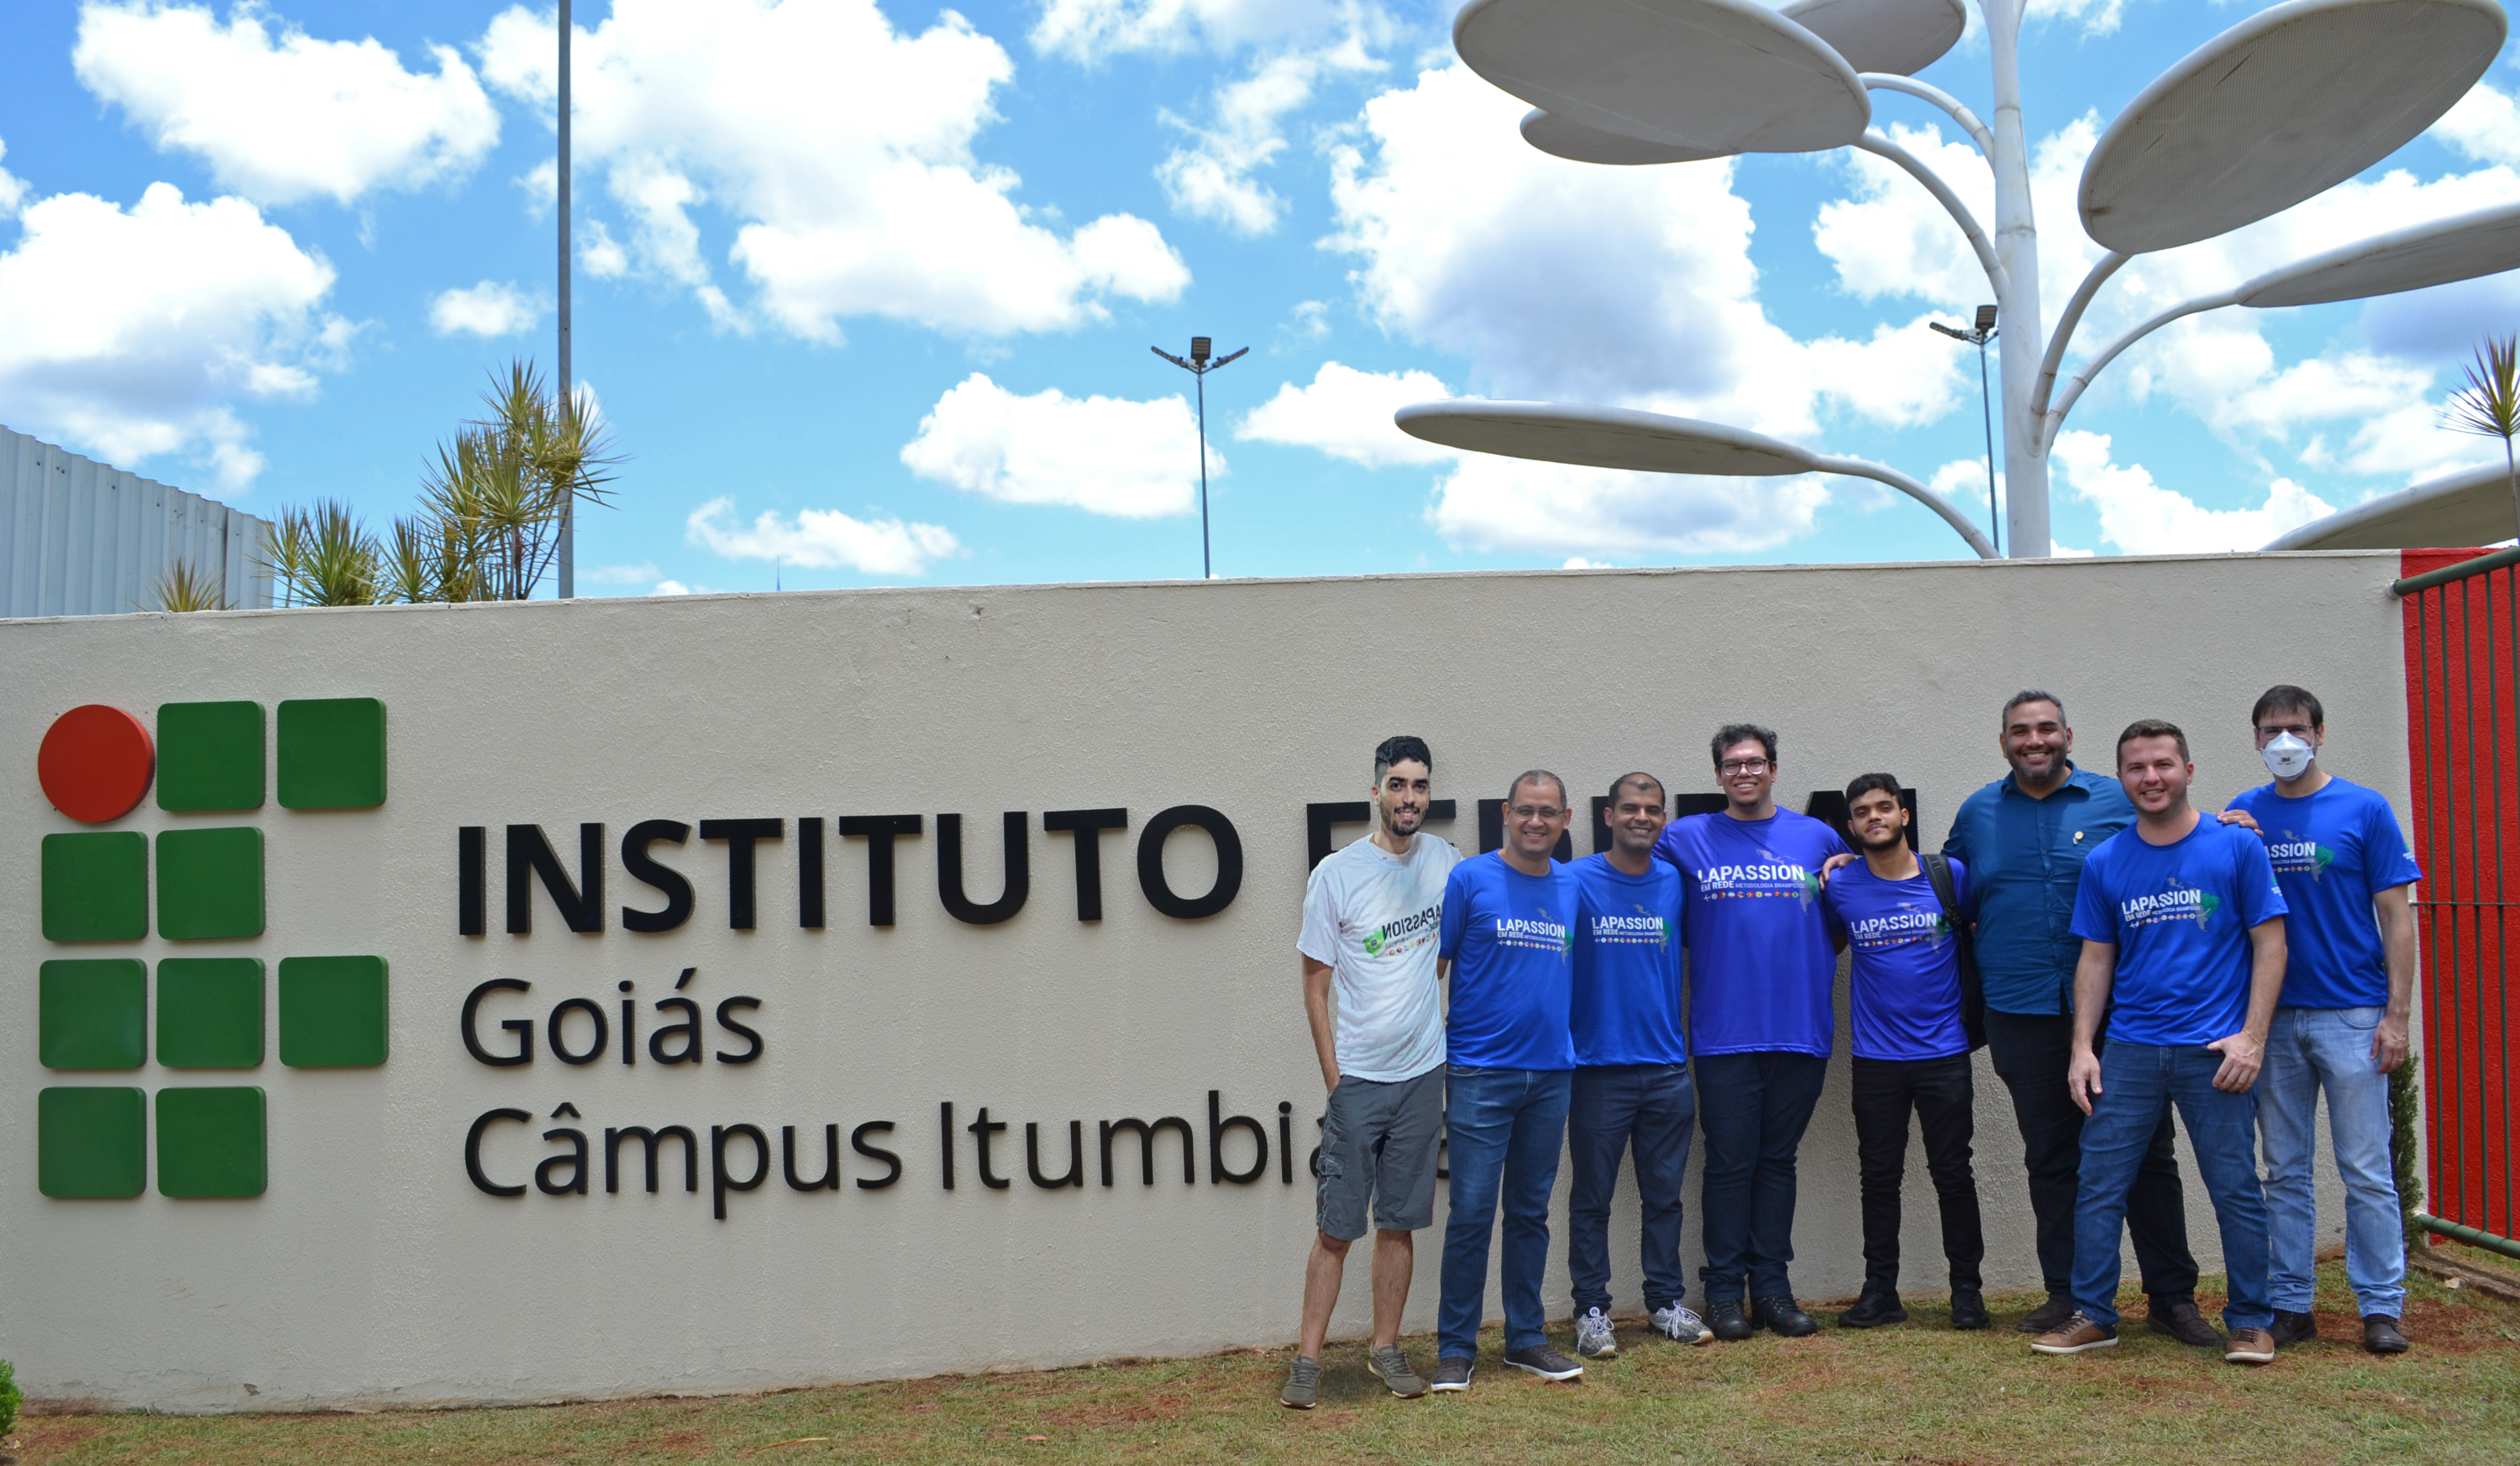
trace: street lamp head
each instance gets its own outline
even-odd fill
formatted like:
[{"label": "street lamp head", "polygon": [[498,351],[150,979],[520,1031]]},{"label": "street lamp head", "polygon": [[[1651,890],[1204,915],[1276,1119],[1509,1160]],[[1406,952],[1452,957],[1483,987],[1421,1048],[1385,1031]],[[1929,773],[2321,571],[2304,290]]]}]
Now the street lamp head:
[{"label": "street lamp head", "polygon": [[1998,308],[1995,304],[1983,304],[1977,308],[1975,319],[1975,330],[1981,334],[1991,332],[1994,328],[1997,320]]},{"label": "street lamp head", "polygon": [[1194,336],[1192,340],[1189,355],[1192,361],[1204,365],[1212,356],[1212,339],[1204,336]]},{"label": "street lamp head", "polygon": [[1931,329],[1958,340],[1965,341],[1969,340],[1969,334],[1963,330],[1943,324],[1937,321],[1928,323]]}]

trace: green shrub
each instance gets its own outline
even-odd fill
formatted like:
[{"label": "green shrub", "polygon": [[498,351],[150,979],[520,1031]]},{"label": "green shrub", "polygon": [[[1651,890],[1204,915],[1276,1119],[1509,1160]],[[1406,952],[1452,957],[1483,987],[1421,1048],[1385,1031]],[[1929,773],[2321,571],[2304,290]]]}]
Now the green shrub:
[{"label": "green shrub", "polygon": [[2410,1055],[2407,1062],[2389,1076],[2389,1106],[2392,1124],[2391,1139],[2392,1159],[2407,1247],[2411,1253],[2424,1247],[2424,1230],[2414,1219],[2426,1200],[2418,1162],[2418,1128],[2420,1118],[2419,1057]]},{"label": "green shrub", "polygon": [[0,1358],[0,1437],[6,1437],[14,1428],[22,1397],[14,1380],[14,1366],[8,1361]]}]

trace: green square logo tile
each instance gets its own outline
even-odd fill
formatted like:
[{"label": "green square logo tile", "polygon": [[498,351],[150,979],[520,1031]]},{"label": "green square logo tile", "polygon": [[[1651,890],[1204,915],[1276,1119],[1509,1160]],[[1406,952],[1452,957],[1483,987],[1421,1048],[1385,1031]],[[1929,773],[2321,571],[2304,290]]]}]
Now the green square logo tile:
[{"label": "green square logo tile", "polygon": [[265,970],[262,960],[244,956],[213,958],[166,958],[158,965],[157,1050],[158,1063],[173,1068],[250,1068],[261,1064],[264,1056]]},{"label": "green square logo tile", "polygon": [[281,1063],[292,1067],[361,1067],[381,1065],[387,1059],[387,970],[384,958],[374,956],[285,957],[279,964],[279,1039]]},{"label": "green square logo tile", "polygon": [[172,811],[222,811],[259,808],[265,799],[265,711],[261,704],[249,701],[168,703],[158,708],[157,725],[157,798],[159,808]]},{"label": "green square logo tile", "polygon": [[259,1196],[266,1188],[265,1091],[256,1086],[164,1087],[156,1092],[158,1191],[169,1198],[238,1198]]},{"label": "green square logo tile", "polygon": [[127,1070],[140,1068],[146,1059],[146,968],[139,959],[65,959],[42,962],[39,973],[39,1055],[43,1067],[62,1070]]},{"label": "green square logo tile", "polygon": [[40,1194],[57,1199],[119,1199],[139,1196],[145,1187],[145,1097],[139,1087],[44,1087],[38,1095],[38,1181]]},{"label": "green square logo tile", "polygon": [[145,938],[148,930],[147,841],[138,831],[56,833],[44,836],[41,848],[41,898],[43,935],[55,941],[133,940]]},{"label": "green square logo tile", "polygon": [[264,929],[263,835],[251,826],[162,831],[157,837],[159,935],[171,940],[259,937]]},{"label": "green square logo tile", "polygon": [[278,802],[292,809],[366,808],[381,804],[385,800],[385,705],[375,699],[283,700],[278,709]]}]

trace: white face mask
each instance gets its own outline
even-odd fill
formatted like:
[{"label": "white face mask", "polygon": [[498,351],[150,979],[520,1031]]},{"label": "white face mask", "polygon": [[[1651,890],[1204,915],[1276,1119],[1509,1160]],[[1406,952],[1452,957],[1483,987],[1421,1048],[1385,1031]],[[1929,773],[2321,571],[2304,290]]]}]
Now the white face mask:
[{"label": "white face mask", "polygon": [[2300,778],[2315,757],[2315,749],[2289,732],[2280,734],[2265,746],[2261,752],[2262,758],[2277,779],[2288,781]]}]

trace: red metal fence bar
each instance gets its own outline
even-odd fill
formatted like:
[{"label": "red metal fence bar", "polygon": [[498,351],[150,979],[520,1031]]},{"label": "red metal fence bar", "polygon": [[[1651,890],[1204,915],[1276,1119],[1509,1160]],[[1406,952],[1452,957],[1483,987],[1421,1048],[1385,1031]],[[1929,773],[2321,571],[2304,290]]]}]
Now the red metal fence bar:
[{"label": "red metal fence bar", "polygon": [[2426,878],[2418,893],[2430,1210],[2466,1239],[2510,1250],[2520,1207],[2520,1168],[2514,1165],[2514,1123],[2520,1113],[2510,1078],[2520,1052],[2513,1042],[2507,982],[2520,955],[2520,555],[2464,549],[2403,551],[2403,607],[2415,848]]}]

